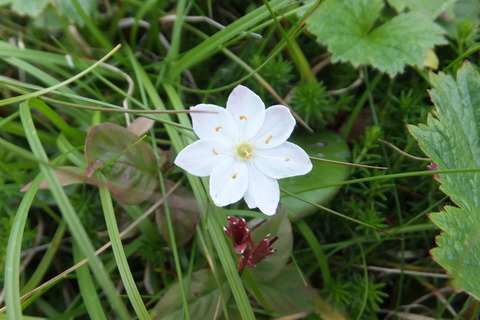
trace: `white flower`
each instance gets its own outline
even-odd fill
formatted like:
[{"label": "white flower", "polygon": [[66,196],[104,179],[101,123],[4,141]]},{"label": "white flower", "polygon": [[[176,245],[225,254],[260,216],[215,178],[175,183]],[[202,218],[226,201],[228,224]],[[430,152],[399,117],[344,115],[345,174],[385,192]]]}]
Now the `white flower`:
[{"label": "white flower", "polygon": [[202,177],[210,175],[210,194],[216,206],[225,206],[244,198],[249,208],[258,208],[267,215],[274,215],[279,202],[280,194],[277,179],[306,174],[312,169],[311,161],[305,151],[296,145],[286,141],[295,127],[295,120],[287,107],[280,105],[271,106],[265,110],[265,105],[258,96],[245,86],[237,86],[228,97],[226,108],[210,104],[199,104],[189,109],[193,111],[211,111],[205,112],[190,113],[193,123],[193,130],[200,139],[191,144],[181,151],[175,160],[175,164],[193,175]]}]

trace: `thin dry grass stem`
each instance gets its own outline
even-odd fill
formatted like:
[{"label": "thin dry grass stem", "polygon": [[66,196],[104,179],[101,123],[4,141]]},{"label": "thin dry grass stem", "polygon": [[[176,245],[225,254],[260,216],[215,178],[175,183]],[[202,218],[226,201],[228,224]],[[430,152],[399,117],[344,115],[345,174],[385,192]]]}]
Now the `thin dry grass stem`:
[{"label": "thin dry grass stem", "polygon": [[[118,74],[126,80],[128,84],[127,94],[124,99],[122,103],[124,109],[129,111],[129,100],[133,92],[134,88],[134,83],[131,77],[127,74],[118,68],[107,63],[103,62],[99,64],[100,66],[113,72]],[[87,53],[91,54],[91,49],[86,41],[79,35],[77,30],[74,25],[70,25],[69,30],[74,38],[87,52]],[[71,56],[67,54],[65,58],[70,67],[74,68],[74,64]],[[24,43],[19,39],[17,46],[21,49],[25,49]],[[131,122],[126,111],[125,117],[127,126],[130,125]],[[20,82],[26,82],[24,78],[19,73],[19,78]],[[92,60],[88,59],[83,60],[91,62],[97,62]]]},{"label": "thin dry grass stem", "polygon": [[[23,50],[26,48],[23,39],[23,37],[20,33],[17,40],[11,39],[14,41],[10,42],[14,45],[19,46],[17,47]],[[22,82],[26,82],[26,71],[20,68],[18,70],[18,79]]]},{"label": "thin dry grass stem", "polygon": [[[394,268],[389,268],[373,266],[367,266],[367,270],[382,272],[388,274],[404,274],[414,276],[426,277],[435,278],[439,278],[450,279],[451,277],[450,275],[444,274],[417,271],[407,270],[402,270]],[[356,265],[357,268],[364,269],[364,265]]]},{"label": "thin dry grass stem", "polygon": [[[188,22],[204,22],[213,26],[221,30],[225,28],[225,26],[212,19],[208,17],[202,16],[186,16],[185,15],[184,20]],[[175,21],[177,17],[176,15],[168,15],[164,16],[159,19],[161,23],[171,22]],[[256,33],[248,33],[248,35],[257,39],[261,39],[263,38],[260,34]],[[248,32],[243,31],[242,34],[246,34]]]},{"label": "thin dry grass stem", "polygon": [[221,305],[222,297],[220,294],[217,300],[215,311],[213,319],[218,319],[220,315],[222,310]]},{"label": "thin dry grass stem", "polygon": [[424,161],[431,161],[429,158],[417,157],[409,154],[400,149],[394,145],[384,140],[380,139],[377,140],[405,156],[415,160]]},{"label": "thin dry grass stem", "polygon": [[[357,79],[353,81],[350,85],[344,88],[337,89],[333,90],[327,90],[326,92],[332,95],[339,95],[345,93],[354,89],[360,86],[363,82],[364,78],[364,74],[362,69],[359,69],[359,75]],[[312,67],[312,74],[316,74],[331,63],[331,55],[330,53],[326,53],[321,56],[321,57],[325,57],[323,59]]]},{"label": "thin dry grass stem", "polygon": [[[90,106],[67,102],[51,98],[44,96],[39,96],[38,99],[48,102],[57,104],[62,105],[68,107],[74,107],[74,108],[91,110],[105,112],[117,113],[142,114],[165,114],[188,113],[217,113],[213,111],[194,110],[196,111],[186,110],[148,110],[126,109],[120,109],[102,107]],[[27,91],[18,88],[11,85],[3,84],[3,87],[8,88],[8,89],[21,94],[25,94]],[[15,79],[11,78],[0,75],[0,80],[6,80],[12,82],[19,82]],[[45,88],[36,86],[31,86],[38,88],[39,91]],[[51,93],[56,93],[55,91]]]},{"label": "thin dry grass stem", "polygon": [[[35,248],[39,246],[42,239],[44,235],[45,225],[43,219],[39,214],[37,217],[38,221],[37,222],[37,232],[35,236],[33,248]],[[26,256],[20,268],[20,272],[23,272],[31,260],[32,260],[36,253],[36,250],[31,250]]]},{"label": "thin dry grass stem", "polygon": [[[417,305],[426,300],[434,296],[438,299],[444,304],[446,304],[448,300],[444,298],[443,295],[444,294],[453,292],[453,289],[451,287],[447,287],[439,289],[435,288],[432,286],[427,289],[431,289],[431,292],[419,298],[412,302],[412,305]],[[456,312],[449,303],[448,305],[447,303],[447,308],[452,315],[456,316]],[[405,306],[407,311],[410,311],[410,305],[406,305],[408,306]]]},{"label": "thin dry grass stem", "polygon": [[[19,301],[24,301],[33,295],[66,276],[80,267],[84,265],[88,262],[88,258],[85,258],[56,276],[45,282],[36,288],[21,297]],[[120,233],[120,238],[122,238],[128,233],[134,229],[137,225],[151,214],[157,208],[163,204],[164,198],[161,198],[156,202],[138,218],[134,221]],[[113,244],[109,241],[95,252],[95,255],[99,255],[107,249]],[[181,184],[177,183],[168,191],[166,195],[167,197],[173,193],[177,188]],[[7,311],[5,306],[0,309],[0,313]]]},{"label": "thin dry grass stem", "polygon": [[292,320],[303,319],[309,315],[309,313],[307,312],[301,312],[293,314],[292,314],[278,318],[275,318],[275,320]]},{"label": "thin dry grass stem", "polygon": [[[129,109],[129,99],[133,93],[134,87],[134,83],[130,76],[118,68],[107,63],[103,62],[100,66],[113,72],[118,74],[126,80],[128,84],[127,94],[124,99],[122,103],[124,109]],[[79,33],[75,25],[69,25],[68,29],[72,36],[79,45],[81,47],[85,50],[87,54],[92,55],[92,49]],[[74,64],[71,56],[67,54],[65,58],[70,67],[74,68]],[[20,38],[17,42],[17,46],[21,49],[25,49],[25,45]],[[131,121],[127,114],[125,114],[126,124],[130,125]],[[23,82],[26,82],[23,76],[18,78]],[[88,59],[83,60],[91,62],[97,62],[92,60]]]},{"label": "thin dry grass stem", "polygon": [[408,305],[403,305],[396,309],[398,310],[379,310],[380,313],[385,313],[387,314],[385,318],[386,320],[396,316],[398,319],[415,320],[425,320],[438,319],[437,317],[433,318],[425,315],[419,314],[420,311],[413,313],[412,309],[422,309],[426,312],[430,314],[435,314],[435,311],[420,303],[431,298],[440,294],[443,300],[441,300],[444,305],[445,303],[447,308],[452,315],[457,316],[456,312],[443,296],[442,293],[452,293],[453,289],[450,287],[444,287],[446,288],[439,289],[433,288],[433,291],[417,299]]},{"label": "thin dry grass stem", "polygon": [[317,63],[311,67],[311,70],[313,74],[316,74],[322,70],[322,69],[331,64],[331,54],[329,53],[325,53],[319,56],[320,60],[321,58],[320,62]]},{"label": "thin dry grass stem", "polygon": [[[127,74],[118,68],[109,64],[105,63],[102,63],[101,66],[115,73],[116,73],[125,78],[128,84],[127,94],[123,100],[122,105],[125,110],[129,110],[129,100],[133,92],[134,88],[134,83],[131,77]],[[126,123],[127,126],[131,124],[130,117],[129,119],[128,113],[125,113],[125,117]]]},{"label": "thin dry grass stem", "polygon": [[94,52],[93,51],[91,47],[88,43],[81,35],[74,24],[70,24],[68,27],[68,29],[71,35],[75,40],[78,44],[80,48],[81,48],[89,55],[90,55]]},{"label": "thin dry grass stem", "polygon": [[[408,312],[397,312],[390,310],[381,310],[378,312],[383,313],[387,313],[387,315],[385,318],[385,320],[389,319],[394,316],[399,320],[443,320],[443,318],[432,317]],[[429,309],[429,312],[434,313],[430,311]]]},{"label": "thin dry grass stem", "polygon": [[[118,26],[119,28],[123,28],[130,27],[135,24],[137,24],[142,27],[146,29],[150,29],[151,25],[148,21],[142,20],[137,20],[132,17],[128,17],[130,18],[124,18],[119,21]],[[159,40],[162,45],[167,51],[169,50],[171,46],[167,37],[161,32],[158,34]],[[192,87],[198,89],[196,83],[192,74],[189,70],[185,70],[184,72],[185,76],[192,85]],[[162,18],[160,18],[160,22],[162,22]]]},{"label": "thin dry grass stem", "polygon": [[[304,128],[311,133],[315,132],[289,105],[268,83],[266,80],[257,73],[253,73],[253,75],[256,79],[276,100],[289,109],[294,117],[299,123]],[[253,72],[254,70],[250,68],[249,72]]]},{"label": "thin dry grass stem", "polygon": [[[38,252],[43,250],[37,248],[41,247],[44,251],[49,246],[40,246],[40,243],[44,235],[45,225],[43,220],[39,214],[37,225],[37,232],[35,236],[34,243],[32,248],[21,253],[21,257],[25,257],[20,267],[20,272],[23,272],[36,254]],[[3,304],[5,296],[5,288],[3,288],[0,293],[0,304]]]},{"label": "thin dry grass stem", "polygon": [[151,272],[152,268],[151,263],[148,263],[145,268],[144,276],[143,278],[143,282],[145,289],[145,290],[148,294],[153,296],[155,293],[155,291],[153,286],[151,283]]},{"label": "thin dry grass stem", "polygon": [[[215,264],[213,262],[213,258],[209,251],[208,250],[204,250],[202,251],[209,266],[212,271],[213,274],[217,273],[216,272]],[[206,248],[207,247],[205,241],[205,240],[202,235],[202,232],[200,232],[200,225],[197,225],[196,228],[197,229],[196,234],[199,235],[198,239],[200,244],[200,247]]]},{"label": "thin dry grass stem", "polygon": [[334,95],[339,95],[345,93],[354,89],[360,86],[363,82],[364,78],[364,74],[362,70],[363,69],[359,69],[359,77],[348,86],[347,87],[334,90],[327,90],[326,92],[331,94]]}]

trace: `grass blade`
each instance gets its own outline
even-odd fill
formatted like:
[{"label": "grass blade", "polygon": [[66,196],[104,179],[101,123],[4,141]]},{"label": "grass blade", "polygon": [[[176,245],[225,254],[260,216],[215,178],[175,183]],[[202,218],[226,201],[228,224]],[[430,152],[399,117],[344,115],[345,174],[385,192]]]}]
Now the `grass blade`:
[{"label": "grass blade", "polygon": [[122,244],[118,229],[110,193],[107,187],[101,184],[99,187],[101,201],[104,213],[110,240],[112,244],[112,247],[119,271],[129,299],[139,319],[150,319],[150,317],[141,298],[130,270],[126,256],[122,246]]},{"label": "grass blade", "polygon": [[56,176],[53,168],[49,163],[48,157],[38,137],[31,114],[29,100],[20,103],[20,114],[28,141],[33,153],[39,160],[39,166],[47,181],[53,196],[74,239],[79,246],[82,252],[89,260],[89,264],[92,270],[116,313],[120,319],[129,319],[129,313],[123,302],[118,295],[115,288],[100,259],[95,254],[94,248],[78,216]]}]

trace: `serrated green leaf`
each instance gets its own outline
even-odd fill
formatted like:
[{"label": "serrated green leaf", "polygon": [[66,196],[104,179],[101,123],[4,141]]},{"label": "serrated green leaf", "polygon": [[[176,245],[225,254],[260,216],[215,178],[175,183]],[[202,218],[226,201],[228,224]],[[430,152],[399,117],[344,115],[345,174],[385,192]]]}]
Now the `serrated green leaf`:
[{"label": "serrated green leaf", "polygon": [[47,5],[49,1],[50,0],[38,0],[34,1],[26,0],[13,0],[12,3],[12,10],[21,15],[30,15],[28,16],[34,17],[40,14]]},{"label": "serrated green leaf", "polygon": [[342,0],[328,2],[319,8],[309,20],[309,29],[317,38],[320,43],[327,45],[332,54],[332,61],[347,61],[356,66],[368,64],[392,76],[403,71],[405,65],[412,65],[421,66],[427,54],[427,50],[432,48],[437,44],[443,44],[445,41],[442,35],[443,31],[441,27],[422,14],[414,12],[400,14],[376,28],[374,26],[384,5],[383,0],[358,0],[354,1]]},{"label": "serrated green leaf", "polygon": [[[189,285],[189,290],[187,299],[190,319],[194,320],[213,319],[221,313],[222,307],[218,308],[222,296],[214,276],[209,269],[206,269],[193,272],[189,283],[184,279],[185,285]],[[157,313],[154,319],[161,320],[169,320],[184,319],[184,314],[182,304],[180,288],[178,282],[168,290],[157,305]],[[223,298],[228,299],[230,295],[228,285],[225,281],[222,285],[223,294]]]},{"label": "serrated green leaf", "polygon": [[27,1],[23,0],[13,0],[12,2],[11,9],[20,15],[28,15],[34,17],[40,14],[45,8],[49,2],[49,0],[31,0]]},{"label": "serrated green leaf", "polygon": [[[428,116],[427,125],[409,126],[410,132],[418,141],[423,150],[440,169],[480,168],[480,75],[467,61],[458,72],[456,81],[453,77],[443,74],[431,74],[431,82],[433,86],[430,95],[436,107],[436,111]],[[440,175],[441,190],[447,194],[458,207],[449,206],[445,207],[445,211],[431,214],[430,219],[444,231],[436,239],[438,247],[431,251],[433,258],[454,277],[454,286],[469,292],[476,297],[480,297],[480,245],[480,197],[480,172],[467,172],[466,173],[444,174]]]},{"label": "serrated green leaf", "polygon": [[435,18],[443,12],[450,9],[454,5],[457,0],[388,0],[389,4],[395,8],[399,12],[403,11],[406,7],[407,8],[412,11],[415,11],[424,14],[428,14],[431,18]]},{"label": "serrated green leaf", "polygon": [[[60,14],[69,19],[79,26],[83,27],[85,23],[82,17],[78,11],[75,7],[71,0],[59,0],[57,3],[57,9]],[[80,5],[84,11],[90,18],[93,14],[96,10],[97,4],[97,0],[77,0]]]}]

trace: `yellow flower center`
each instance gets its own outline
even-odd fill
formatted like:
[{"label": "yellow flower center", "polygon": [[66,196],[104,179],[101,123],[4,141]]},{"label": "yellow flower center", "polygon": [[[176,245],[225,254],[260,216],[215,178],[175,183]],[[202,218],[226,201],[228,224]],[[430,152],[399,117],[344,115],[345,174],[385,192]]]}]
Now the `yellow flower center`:
[{"label": "yellow flower center", "polygon": [[247,160],[252,158],[254,154],[254,147],[250,144],[246,142],[243,142],[236,146],[236,153],[239,158]]}]

